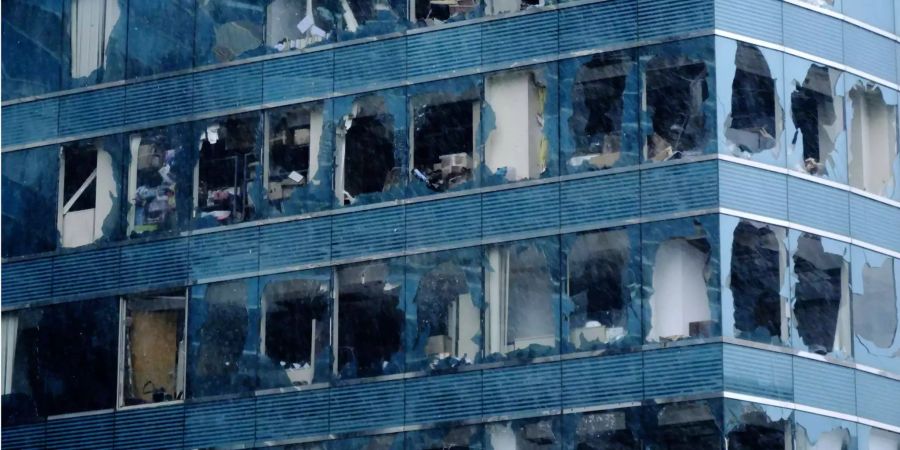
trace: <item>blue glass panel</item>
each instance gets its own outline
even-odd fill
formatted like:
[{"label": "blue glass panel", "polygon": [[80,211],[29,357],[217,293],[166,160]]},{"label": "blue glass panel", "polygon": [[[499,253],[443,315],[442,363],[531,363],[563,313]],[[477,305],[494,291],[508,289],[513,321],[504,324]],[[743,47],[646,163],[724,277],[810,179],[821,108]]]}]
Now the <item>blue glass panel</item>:
[{"label": "blue glass panel", "polygon": [[195,66],[221,63],[253,56],[264,54],[264,33],[267,1],[249,0],[202,0],[197,3],[195,37]]},{"label": "blue glass panel", "polygon": [[900,283],[900,264],[893,258],[854,246],[851,250],[852,264],[852,278],[850,283],[852,291],[852,310],[854,337],[853,343],[854,357],[857,362],[896,373],[900,373],[900,287]]},{"label": "blue glass panel", "polygon": [[126,74],[127,78],[142,77],[172,71],[191,68],[193,64],[194,46],[195,0],[161,0],[157,1],[133,1],[129,2],[128,22],[129,26],[127,50]]},{"label": "blue glass panel", "polygon": [[58,190],[58,146],[50,146],[2,154],[2,213],[2,257],[20,256],[54,250],[58,239],[58,232],[53,219],[56,215]]},{"label": "blue glass panel", "polygon": [[62,30],[63,0],[10,0],[2,2],[2,51],[5,61],[2,68],[2,99],[6,100],[52,92],[60,89],[60,74],[62,65]]}]

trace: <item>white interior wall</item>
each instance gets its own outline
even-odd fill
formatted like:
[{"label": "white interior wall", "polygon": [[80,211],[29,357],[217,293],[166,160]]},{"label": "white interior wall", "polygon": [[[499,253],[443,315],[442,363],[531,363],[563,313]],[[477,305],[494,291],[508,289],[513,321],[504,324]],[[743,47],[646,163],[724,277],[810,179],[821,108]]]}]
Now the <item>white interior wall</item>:
[{"label": "white interior wall", "polygon": [[539,139],[535,142],[533,137],[535,133],[531,128],[536,127],[536,111],[533,106],[537,103],[536,95],[531,73],[526,71],[512,72],[488,77],[485,83],[485,99],[494,112],[495,126],[486,141],[485,154],[485,163],[492,172],[507,166],[507,180],[512,181],[531,177],[536,169],[538,162],[536,156]]},{"label": "white interior wall", "polygon": [[308,178],[310,183],[315,180],[319,169],[319,155],[321,150],[320,146],[324,122],[324,116],[321,108],[315,108],[310,111],[310,125],[309,162]]},{"label": "white interior wall", "polygon": [[710,320],[711,315],[705,278],[706,254],[690,244],[683,238],[667,240],[660,244],[656,254],[652,281],[653,293],[650,299],[651,311],[651,329],[648,334],[648,340],[657,340],[661,337],[680,336],[689,336],[689,322]]},{"label": "white interior wall", "polygon": [[128,195],[127,199],[129,204],[127,231],[126,235],[130,235],[134,228],[136,209],[135,201],[137,188],[137,181],[138,163],[139,149],[141,141],[141,136],[138,132],[130,136],[129,141],[129,148],[131,156],[128,175]]},{"label": "white interior wall", "polygon": [[887,431],[874,428],[870,429],[868,450],[895,450],[900,449],[900,436]]},{"label": "white interior wall", "polygon": [[273,46],[283,39],[296,39],[302,36],[296,26],[304,17],[306,10],[306,0],[275,0],[267,6],[266,33],[266,42],[269,46]]},{"label": "white interior wall", "polygon": [[3,348],[2,357],[2,373],[0,391],[4,395],[12,392],[12,378],[14,366],[18,324],[18,317],[13,313],[2,314],[2,344]]},{"label": "white interior wall", "polygon": [[103,66],[106,53],[106,47],[114,27],[120,16],[119,6],[117,0],[72,0],[71,5],[71,27],[70,31],[71,45],[71,75],[76,78],[90,75],[95,70]]},{"label": "white interior wall", "polygon": [[506,301],[504,297],[507,292],[504,282],[507,278],[504,274],[509,267],[505,260],[508,255],[499,248],[493,247],[488,250],[488,263],[491,270],[485,270],[486,299],[488,305],[485,323],[485,353],[490,354],[505,351],[505,309]]},{"label": "white interior wall", "polygon": [[848,264],[844,262],[841,268],[841,298],[838,312],[837,325],[835,336],[834,348],[845,354],[851,354],[852,339],[850,301],[849,276],[849,269]]},{"label": "white interior wall", "polygon": [[478,347],[476,343],[472,341],[471,337],[479,335],[481,321],[479,308],[473,303],[471,295],[467,293],[459,296],[457,309],[458,315],[458,322],[457,355],[462,356],[464,355],[474,360],[478,352]]},{"label": "white interior wall", "polygon": [[112,211],[114,199],[117,197],[117,193],[112,156],[102,148],[98,148],[97,155],[97,171],[95,212],[93,232],[93,241],[103,236],[103,232],[102,228],[105,220]]},{"label": "white interior wall", "polygon": [[850,163],[850,170],[854,185],[862,188],[869,192],[881,194],[891,181],[892,157],[896,150],[891,147],[891,142],[895,142],[896,131],[893,125],[896,117],[895,109],[885,104],[877,94],[860,92],[851,99],[854,110],[851,139],[852,139],[854,153]]}]

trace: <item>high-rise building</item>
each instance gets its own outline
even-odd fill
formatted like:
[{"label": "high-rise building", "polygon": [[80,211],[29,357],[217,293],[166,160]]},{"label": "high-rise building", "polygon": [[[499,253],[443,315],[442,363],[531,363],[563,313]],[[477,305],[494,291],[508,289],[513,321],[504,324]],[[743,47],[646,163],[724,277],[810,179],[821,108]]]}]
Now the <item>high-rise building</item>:
[{"label": "high-rise building", "polygon": [[900,164],[897,115],[900,86],[900,1],[880,0],[6,0],[2,2],[2,444],[6,448],[519,449],[737,449],[900,450]]}]

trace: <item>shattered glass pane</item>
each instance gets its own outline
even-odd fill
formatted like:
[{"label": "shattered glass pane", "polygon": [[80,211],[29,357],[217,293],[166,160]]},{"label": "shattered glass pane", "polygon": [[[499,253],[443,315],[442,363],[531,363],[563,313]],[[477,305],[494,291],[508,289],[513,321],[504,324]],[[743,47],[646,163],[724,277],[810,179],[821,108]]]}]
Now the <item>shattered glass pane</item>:
[{"label": "shattered glass pane", "polygon": [[329,7],[318,9],[321,13],[325,8],[329,11],[338,31],[338,40],[343,41],[372,36],[382,35],[405,31],[406,23],[408,0],[328,0]]},{"label": "shattered glass pane", "polygon": [[489,361],[512,359],[527,359],[558,354],[560,306],[559,242],[557,237],[552,237],[488,246],[485,273],[485,287],[487,306],[485,321],[485,358]]},{"label": "shattered glass pane", "polygon": [[481,169],[483,186],[489,186],[557,175],[558,154],[557,137],[558,108],[557,73],[556,64],[547,64],[524,69],[487,74],[484,84],[484,102],[481,114],[484,165]]},{"label": "shattered glass pane", "polygon": [[128,34],[126,68],[126,78],[133,78],[192,68],[194,59],[194,40],[196,0],[165,0],[145,1],[135,0],[128,3]]},{"label": "shattered glass pane", "polygon": [[336,161],[334,191],[338,205],[346,206],[376,203],[402,198],[404,190],[408,154],[407,145],[407,112],[405,90],[400,88],[352,97],[344,97],[335,100],[335,127],[336,131],[335,156]]},{"label": "shattered glass pane", "polygon": [[198,0],[196,11],[195,52],[195,65],[200,66],[225,62],[265,54],[263,32],[266,15],[266,3],[255,0]]},{"label": "shattered glass pane", "polygon": [[858,424],[859,442],[858,448],[861,450],[894,450],[900,448],[900,434],[861,424]]},{"label": "shattered glass pane", "polygon": [[264,172],[267,202],[262,203],[264,210],[258,214],[265,217],[275,217],[299,214],[329,209],[332,205],[333,136],[330,117],[331,110],[329,102],[295,105],[266,112],[267,128],[266,155]]},{"label": "shattered glass pane", "polygon": [[271,0],[266,7],[265,40],[267,46],[270,51],[279,52],[298,50],[334,41],[342,12],[342,2],[330,0]]},{"label": "shattered glass pane", "polygon": [[367,436],[352,438],[336,440],[328,442],[328,450],[404,450],[405,436],[402,432],[394,434],[386,434],[371,436]]},{"label": "shattered glass pane", "polygon": [[566,345],[565,351],[586,351],[615,347],[622,348],[641,344],[640,298],[641,280],[640,227],[633,226],[628,228],[581,233],[564,237],[564,263],[565,272],[563,306],[567,319],[563,321],[563,334]]},{"label": "shattered glass pane", "polygon": [[191,124],[178,124],[167,127],[132,133],[128,135],[128,143],[130,154],[130,162],[128,178],[128,224],[127,235],[132,238],[143,235],[183,230],[188,228],[192,209],[193,195],[192,185],[195,161],[191,139]]},{"label": "shattered glass pane", "polygon": [[[63,13],[63,2],[59,0],[8,0],[2,2],[2,25],[0,29],[2,33],[2,54],[7,62],[2,69],[2,97],[4,101],[11,99],[42,94],[59,90],[61,86],[60,74],[63,64],[63,37],[62,33]],[[16,63],[10,64],[9,61],[27,61],[27,64]]]},{"label": "shattered glass pane", "polygon": [[257,351],[258,343],[255,338],[259,333],[258,282],[256,278],[192,286],[188,312],[187,397],[193,399],[223,395],[248,393],[255,389]]},{"label": "shattered glass pane", "polygon": [[787,300],[789,292],[787,234],[786,229],[772,225],[721,215],[723,259],[722,257],[723,277],[722,306],[723,310],[723,331],[729,336],[776,345],[787,345],[789,341],[788,306]]},{"label": "shattered glass pane", "polygon": [[260,344],[258,368],[258,389],[265,389],[307,385],[329,381],[331,373],[332,353],[330,330],[332,317],[331,268],[324,268],[261,278],[261,307]]},{"label": "shattered glass pane", "polygon": [[98,242],[106,242],[121,239],[121,212],[124,205],[121,200],[123,193],[123,135],[110,136],[63,144],[60,150],[60,186],[57,205],[57,226],[62,248],[70,248],[83,246]]},{"label": "shattered glass pane", "polygon": [[480,17],[486,14],[497,14],[492,11],[492,6],[496,8],[498,13],[510,11],[515,11],[528,8],[533,0],[485,0],[416,0],[410,3],[411,7],[409,21],[418,27],[428,27]]},{"label": "shattered glass pane", "polygon": [[503,422],[490,423],[485,425],[485,450],[555,450],[560,449],[563,442],[561,433],[559,416],[549,416],[549,417],[522,419]]},{"label": "shattered glass pane", "polygon": [[792,437],[791,422],[791,410],[736,400],[726,399],[724,403],[726,448],[732,450],[759,450],[790,449]]},{"label": "shattered glass pane", "polygon": [[74,88],[121,80],[125,77],[126,38],[128,30],[126,22],[128,0],[71,0],[64,2],[64,37],[63,41],[64,51],[63,88]]},{"label": "shattered glass pane", "polygon": [[791,119],[787,121],[788,157],[788,165],[789,169],[843,183],[847,183],[847,146],[844,125],[844,72],[785,54],[785,76],[787,90],[791,92],[787,99]]},{"label": "shattered glass pane", "polygon": [[842,6],[843,0],[798,0],[801,2],[816,6],[821,7],[832,10],[838,11],[842,11]]},{"label": "shattered glass pane", "polygon": [[412,134],[409,185],[410,196],[424,195],[441,192],[470,189],[476,185],[476,162],[479,158],[476,153],[479,143],[482,104],[481,100],[482,82],[480,77],[467,77],[410,86],[408,90],[413,130]]},{"label": "shattered glass pane", "polygon": [[710,38],[698,38],[642,48],[640,56],[643,80],[643,89],[641,130],[643,142],[643,160],[651,163],[715,152],[714,126],[716,113],[714,43]]},{"label": "shattered glass pane", "polygon": [[839,357],[846,357],[850,355],[851,348],[849,245],[814,235],[791,230],[789,236],[793,268],[791,272],[793,293],[791,334],[794,347],[814,353]]},{"label": "shattered glass pane", "polygon": [[481,450],[483,439],[483,428],[479,425],[471,426],[448,426],[411,432],[406,433],[407,449],[426,450],[444,450],[448,449],[459,450]]},{"label": "shattered glass pane", "polygon": [[717,83],[719,99],[718,125],[722,153],[781,167],[786,165],[786,154],[784,140],[784,88],[782,80],[783,68],[783,55],[779,52],[719,37],[716,41],[717,65]]},{"label": "shattered glass pane", "polygon": [[648,450],[713,450],[722,448],[722,425],[721,421],[722,399],[714,399],[702,401],[675,403],[646,407],[644,409],[644,431],[645,435],[644,448]]},{"label": "shattered glass pane", "polygon": [[849,145],[849,179],[850,185],[877,195],[900,198],[900,160],[897,143],[897,115],[898,93],[852,75],[847,78],[848,96],[847,121]]},{"label": "shattered glass pane", "polygon": [[481,247],[435,253],[413,255],[406,258],[405,292],[407,305],[407,339],[407,371],[424,370],[432,372],[454,371],[460,367],[479,362],[481,358],[481,313],[483,305],[482,262],[483,257]]},{"label": "shattered glass pane", "polygon": [[900,265],[893,258],[854,246],[851,250],[852,260],[852,308],[854,339],[853,345],[854,357],[857,362],[900,374],[900,301]]},{"label": "shattered glass pane", "polygon": [[643,283],[643,323],[646,342],[668,342],[685,339],[715,337],[721,334],[719,286],[719,227],[717,215],[649,223],[642,225]]},{"label": "shattered glass pane", "polygon": [[[46,416],[112,408],[116,405],[116,393],[118,341],[116,332],[119,320],[118,301],[112,298],[72,302],[37,308],[29,308],[13,313],[3,312],[4,359],[8,348],[13,352],[12,361],[10,385],[4,387],[2,418],[4,426],[16,423],[30,422]],[[96,333],[95,330],[111,330],[107,333]]]},{"label": "shattered glass pane", "polygon": [[404,312],[403,307],[403,272],[402,259],[392,259],[354,264],[337,268],[335,319],[332,333],[337,338],[334,372],[340,379],[349,379],[399,373],[404,371],[403,341]]},{"label": "shattered glass pane", "polygon": [[6,152],[2,153],[2,184],[0,188],[2,211],[2,247],[2,257],[6,258],[39,253],[55,250],[57,246],[58,236],[56,221],[52,219],[57,214],[59,170],[59,146],[47,146],[24,151]]},{"label": "shattered glass pane", "polygon": [[856,448],[855,444],[856,438],[857,424],[850,422],[800,411],[796,411],[794,415],[796,424],[794,448],[798,450],[848,450]]},{"label": "shattered glass pane", "polygon": [[256,112],[202,121],[195,124],[195,133],[199,140],[199,161],[196,181],[195,218],[198,228],[205,228],[244,222],[258,218],[257,208],[264,200],[264,188],[261,182],[263,172],[260,157],[262,152],[263,130],[261,114]]},{"label": "shattered glass pane", "polygon": [[639,81],[636,50],[605,53],[576,59],[568,59],[560,62],[560,149],[564,173],[571,173],[638,164]]},{"label": "shattered glass pane", "polygon": [[124,371],[123,390],[119,406],[127,406],[180,400],[184,398],[185,380],[185,324],[186,292],[182,289],[151,294],[133,295],[126,297],[123,303],[125,309],[124,338]]},{"label": "shattered glass pane", "polygon": [[563,415],[566,449],[589,450],[604,450],[608,449],[621,450],[638,450],[642,448],[641,441],[643,430],[639,408],[626,409]]}]

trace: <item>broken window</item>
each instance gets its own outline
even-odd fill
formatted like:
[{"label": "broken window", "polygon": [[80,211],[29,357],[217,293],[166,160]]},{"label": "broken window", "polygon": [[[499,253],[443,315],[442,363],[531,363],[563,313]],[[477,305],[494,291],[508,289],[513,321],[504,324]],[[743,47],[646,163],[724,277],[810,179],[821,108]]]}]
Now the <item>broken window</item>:
[{"label": "broken window", "polygon": [[642,430],[640,412],[639,408],[591,412],[565,415],[563,418],[567,442],[571,443],[571,447],[565,447],[579,450],[605,450],[609,449],[622,450],[641,450],[641,435]]},{"label": "broken window", "polygon": [[794,413],[796,428],[794,435],[794,449],[799,450],[847,450],[856,448],[856,430],[857,424],[833,418],[800,411]]},{"label": "broken window", "polygon": [[330,377],[331,347],[331,268],[325,268],[284,275],[273,276],[262,281],[260,343],[258,375],[260,389],[310,385],[314,383],[326,382]]},{"label": "broken window", "polygon": [[348,40],[372,36],[388,34],[403,31],[402,21],[407,17],[408,0],[340,0],[332,2],[335,6],[330,8],[340,31],[339,40]]},{"label": "broken window", "polygon": [[407,355],[407,371],[424,369],[437,372],[453,370],[461,366],[472,364],[480,359],[480,343],[482,292],[482,250],[474,248],[407,256],[406,283],[408,290],[406,294],[412,302],[409,318],[414,318],[416,323],[415,333]]},{"label": "broken window", "polygon": [[727,39],[716,39],[717,52],[724,60],[716,65],[719,96],[723,96],[719,104],[724,108],[719,113],[720,140],[724,143],[723,153],[781,167],[786,163],[783,141],[783,107],[781,102],[784,97],[781,79],[783,72],[782,53],[752,45]]},{"label": "broken window", "polygon": [[119,316],[117,300],[111,298],[73,302],[3,313],[3,386],[2,409],[4,425],[32,421],[40,417],[112,408],[116,405],[117,360],[118,342],[116,330]]},{"label": "broken window", "polygon": [[893,258],[857,247],[852,247],[852,309],[854,340],[854,357],[857,362],[900,374],[900,284],[900,265]]},{"label": "broken window", "polygon": [[486,449],[521,450],[560,450],[563,443],[560,427],[560,416],[547,416],[544,417],[514,420],[510,421],[489,423],[485,425],[485,445]]},{"label": "broken window", "polygon": [[338,112],[336,145],[335,194],[339,205],[359,205],[396,199],[401,196],[404,186],[406,159],[406,118],[405,93],[401,88],[373,94],[368,94],[355,98],[343,98],[336,100],[336,108]]},{"label": "broken window", "polygon": [[255,219],[257,207],[263,197],[263,186],[259,181],[262,177],[262,169],[259,161],[262,133],[260,117],[258,113],[250,113],[245,115],[233,116],[201,122],[197,129],[200,141],[199,164],[197,175],[195,201],[197,208],[195,216],[199,221],[199,228],[238,223]]},{"label": "broken window", "polygon": [[896,120],[898,95],[896,92],[852,76],[848,81],[849,93],[848,124],[849,144],[849,181],[852,186],[874,194],[890,197],[900,194],[900,156],[898,156]]},{"label": "broken window", "polygon": [[656,162],[697,155],[714,151],[714,142],[712,130],[714,126],[715,102],[713,79],[714,50],[712,39],[696,39],[644,48],[641,55],[641,63],[643,72],[642,131],[644,142],[644,160]]},{"label": "broken window", "polygon": [[417,26],[431,26],[468,19],[479,17],[483,15],[485,11],[481,0],[409,0],[409,7],[410,15],[409,20]]},{"label": "broken window", "polygon": [[850,277],[849,264],[849,245],[810,234],[790,231],[793,268],[792,338],[794,347],[814,353],[841,357],[850,356],[851,337],[849,281]]},{"label": "broken window", "polygon": [[263,41],[264,37],[263,30],[266,17],[266,3],[255,0],[197,0],[196,13],[195,54],[195,66],[221,63],[264,54]]},{"label": "broken window", "polygon": [[823,65],[815,64],[786,54],[785,59],[785,76],[791,93],[788,99],[791,118],[787,125],[789,143],[788,163],[790,169],[840,182],[847,183],[846,167],[847,163],[846,138],[844,131],[843,73]]},{"label": "broken window", "polygon": [[119,405],[124,406],[163,402],[183,399],[185,382],[185,322],[186,290],[174,290],[160,293],[127,296],[122,303],[124,307],[124,321],[121,325],[124,347],[122,362],[124,377]]},{"label": "broken window", "polygon": [[20,151],[3,153],[0,165],[2,172],[2,181],[0,185],[2,216],[0,223],[2,230],[2,258],[8,258],[56,250],[58,236],[56,222],[46,219],[54,217],[57,211],[59,150],[58,146],[49,146]]},{"label": "broken window", "polygon": [[326,125],[324,104],[316,103],[288,107],[269,111],[266,115],[267,125],[266,160],[264,177],[267,181],[268,216],[290,215],[326,209],[331,206],[331,163],[330,138],[326,143],[323,139]]},{"label": "broken window", "polygon": [[720,314],[718,268],[718,220],[714,215],[644,224],[642,228],[643,269],[645,333],[647,342],[667,342],[689,338],[705,338],[718,336],[720,332],[719,318]]},{"label": "broken window", "polygon": [[257,343],[254,336],[258,336],[258,303],[257,280],[255,278],[193,286],[189,305],[187,373],[188,398],[192,399],[231,394],[240,394],[253,391],[255,386]]},{"label": "broken window", "polygon": [[570,59],[560,63],[561,79],[560,93],[561,97],[561,148],[566,170],[570,173],[638,164],[637,139],[638,107],[638,70],[637,57],[633,51],[605,53],[577,59]]},{"label": "broken window", "polygon": [[120,162],[120,140],[118,136],[112,136],[64,144],[60,150],[60,173],[58,203],[58,231],[64,248],[78,247],[92,243],[102,239],[113,239],[117,238],[119,200]]},{"label": "broken window", "polygon": [[402,306],[402,289],[403,275],[402,260],[394,259],[343,266],[336,269],[335,315],[333,334],[335,341],[334,373],[343,379],[366,377],[403,372],[402,340],[405,317]]},{"label": "broken window", "polygon": [[721,215],[724,254],[722,264],[725,271],[723,281],[724,287],[722,301],[725,333],[738,338],[777,345],[787,345],[789,333],[787,293],[790,289],[787,282],[788,268],[787,231],[782,227]]},{"label": "broken window", "polygon": [[[158,0],[149,2],[136,0],[128,3],[128,24],[126,62],[127,78],[141,77],[192,68],[194,59],[196,0]],[[222,86],[223,91],[229,87]]]},{"label": "broken window", "polygon": [[2,101],[59,91],[61,85],[60,78],[61,68],[65,66],[62,60],[63,46],[63,5],[61,1],[27,0],[11,0],[0,3],[2,22],[2,47],[4,59],[8,62],[15,61],[20,63],[3,64],[2,77]]},{"label": "broken window", "polygon": [[269,48],[279,52],[302,49],[319,44],[333,41],[335,37],[334,32],[336,26],[340,23],[338,18],[343,12],[341,3],[325,0],[273,0],[266,6],[266,43]]},{"label": "broken window", "polygon": [[481,113],[481,78],[470,77],[417,85],[409,87],[410,108],[412,115],[412,140],[410,188],[413,195],[464,189],[473,187],[473,183]]},{"label": "broken window", "polygon": [[900,434],[861,424],[858,424],[859,442],[858,448],[861,450],[895,450],[900,448]]},{"label": "broken window", "polygon": [[626,228],[582,233],[566,238],[565,272],[566,276],[565,293],[570,306],[563,309],[571,312],[568,317],[567,343],[569,351],[584,351],[601,349],[613,346],[627,346],[639,344],[641,332],[640,315],[640,227]]},{"label": "broken window", "polygon": [[327,446],[329,450],[404,450],[405,437],[404,433],[395,433],[393,434],[385,434],[342,439],[338,440],[329,441]]},{"label": "broken window", "polygon": [[190,126],[185,124],[133,133],[129,135],[129,145],[131,161],[128,177],[128,197],[129,205],[127,234],[132,237],[148,233],[175,231],[186,228],[191,209],[190,205],[193,198],[192,183],[194,162],[190,136]]},{"label": "broken window", "polygon": [[64,87],[72,88],[106,82],[121,80],[125,74],[126,19],[125,2],[120,0],[68,0],[66,4],[65,22],[69,40],[65,42],[69,69],[64,72]]},{"label": "broken window", "polygon": [[532,8],[545,6],[554,3],[552,0],[486,0],[484,8],[486,15],[495,15],[527,10]]},{"label": "broken window", "polygon": [[487,248],[487,266],[485,270],[485,288],[487,304],[487,313],[485,319],[485,358],[501,360],[507,358],[530,358],[553,355],[558,352],[560,306],[559,299],[559,245],[556,237],[552,237],[495,245]]},{"label": "broken window", "polygon": [[477,424],[470,426],[449,426],[415,431],[406,433],[407,449],[426,450],[473,450],[482,448],[483,436],[483,428]]},{"label": "broken window", "polygon": [[724,403],[726,448],[732,450],[788,450],[792,448],[792,442],[791,411],[785,409],[742,401],[726,399]]},{"label": "broken window", "polygon": [[484,135],[484,161],[485,169],[482,176],[485,185],[492,185],[551,176],[556,173],[556,145],[550,138],[556,134],[556,115],[558,111],[555,65],[544,65],[533,68],[488,74],[485,81],[484,92],[485,105],[482,112]]},{"label": "broken window", "polygon": [[646,436],[644,448],[648,450],[695,450],[700,449],[709,450],[722,448],[721,410],[722,406],[721,399],[668,404],[646,407],[644,411],[645,417],[644,423]]}]

